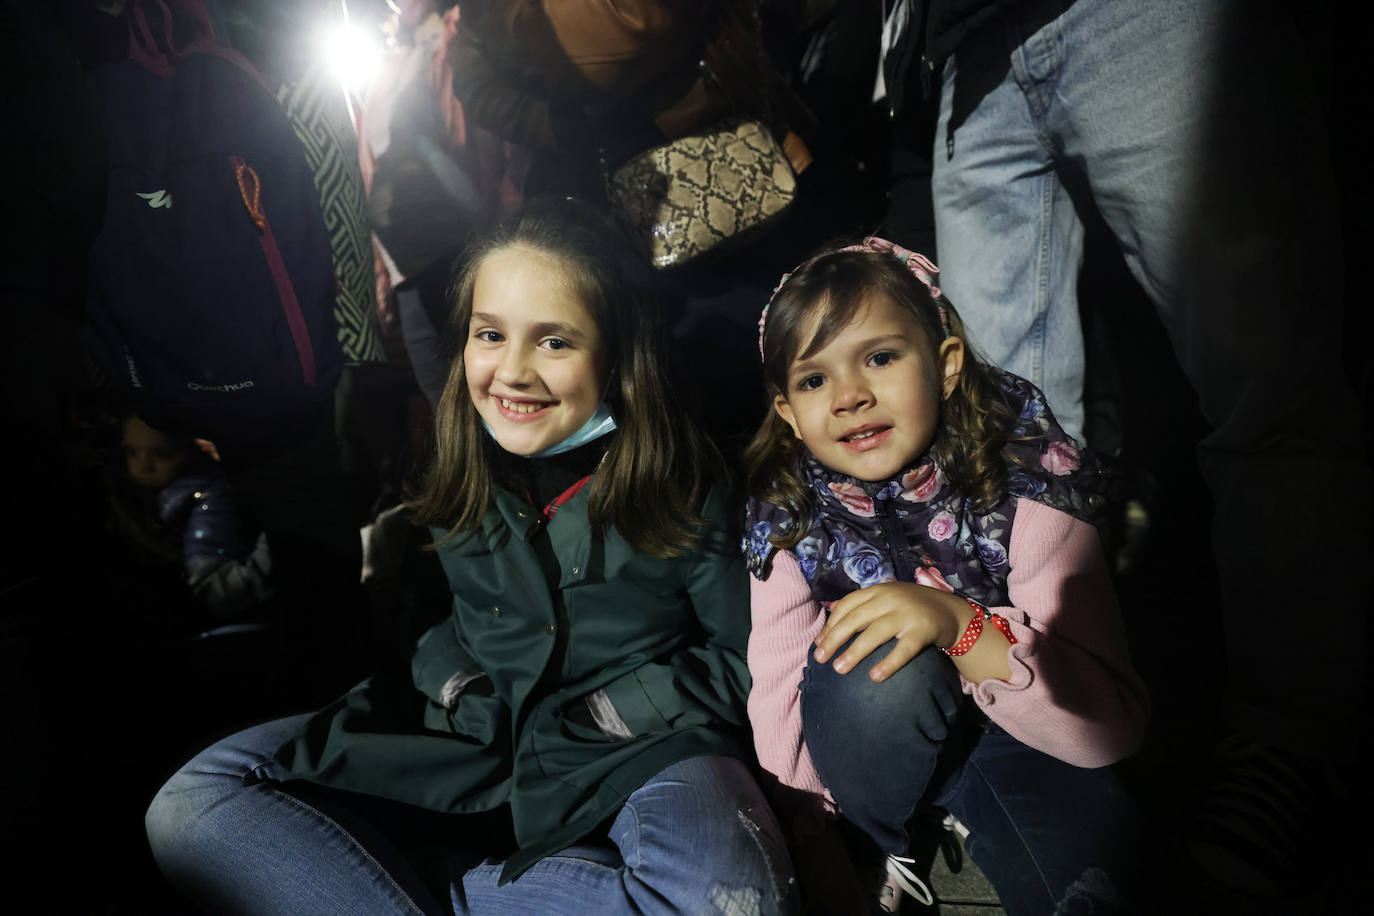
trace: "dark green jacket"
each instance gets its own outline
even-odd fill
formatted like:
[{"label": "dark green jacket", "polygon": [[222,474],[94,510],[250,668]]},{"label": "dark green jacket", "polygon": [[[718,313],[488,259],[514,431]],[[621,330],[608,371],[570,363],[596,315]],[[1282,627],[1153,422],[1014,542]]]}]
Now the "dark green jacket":
[{"label": "dark green jacket", "polygon": [[[635,553],[614,529],[595,539],[587,520],[587,487],[561,508],[543,531],[528,537],[539,514],[520,498],[502,490],[475,536],[438,552],[454,594],[452,616],[419,639],[408,678],[403,672],[375,675],[311,718],[301,733],[278,751],[270,777],[300,779],[452,813],[482,812],[509,802],[519,849],[508,859],[502,880],[512,879],[539,859],[574,843],[618,811],[629,794],[665,767],[688,757],[721,754],[747,757],[746,699],[750,685],[745,656],[750,617],[747,576],[729,511],[716,494],[703,510],[712,525],[697,551],[682,559],[662,560]],[[635,737],[617,740],[567,711],[601,688]],[[490,690],[468,689],[453,699],[454,686],[479,669],[490,678]]]}]

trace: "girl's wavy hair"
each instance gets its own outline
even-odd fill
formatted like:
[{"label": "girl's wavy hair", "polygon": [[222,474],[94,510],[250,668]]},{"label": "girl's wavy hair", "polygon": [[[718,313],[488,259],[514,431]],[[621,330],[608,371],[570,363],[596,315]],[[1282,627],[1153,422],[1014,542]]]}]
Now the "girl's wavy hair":
[{"label": "girl's wavy hair", "polygon": [[558,264],[562,278],[589,312],[605,344],[609,377],[606,398],[617,421],[618,430],[589,488],[589,518],[598,536],[612,525],[636,551],[658,557],[682,556],[694,546],[704,523],[699,512],[719,459],[709,442],[676,401],[665,364],[666,347],[660,313],[664,302],[657,279],[611,222],[590,205],[570,199],[535,201],[467,250],[449,294],[452,310],[448,334],[455,345],[447,382],[436,409],[433,460],[407,501],[417,523],[450,529],[434,546],[477,530],[494,499],[494,463],[498,447],[485,432],[467,386],[463,348],[470,321],[477,273],[486,259],[496,251],[517,248],[548,257]]},{"label": "girl's wavy hair", "polygon": [[[749,494],[787,510],[798,523],[774,540],[778,547],[793,547],[814,524],[811,492],[798,471],[805,447],[771,405],[776,395],[786,396],[788,371],[794,360],[815,354],[853,321],[869,302],[884,296],[911,313],[925,333],[933,356],[945,335],[939,308],[944,306],[949,335],[961,338],[966,346],[963,367],[953,393],[941,403],[933,455],[949,481],[985,509],[1000,501],[1006,491],[1009,475],[1002,452],[1016,414],[989,368],[972,347],[961,319],[943,294],[938,304],[926,286],[890,253],[873,251],[839,251],[831,246],[793,272],[775,293],[768,310],[761,343],[768,404],[766,417],[743,453],[745,483]],[[802,340],[803,329],[814,315],[820,317],[816,332],[810,340]]]}]

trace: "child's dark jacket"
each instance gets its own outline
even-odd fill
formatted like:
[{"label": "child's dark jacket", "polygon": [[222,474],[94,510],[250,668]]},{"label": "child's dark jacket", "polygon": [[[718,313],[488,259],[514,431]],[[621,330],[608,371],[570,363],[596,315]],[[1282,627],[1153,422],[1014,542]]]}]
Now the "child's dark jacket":
[{"label": "child's dark jacket", "polygon": [[[409,675],[391,671],[368,680],[312,718],[299,736],[280,749],[265,774],[276,779],[301,779],[451,813],[480,812],[509,803],[519,849],[508,858],[503,881],[517,876],[534,862],[577,841],[616,812],[629,794],[666,766],[695,755],[748,755],[745,702],[750,687],[745,655],[749,626],[747,575],[724,503],[713,495],[703,511],[711,525],[696,552],[668,561],[638,554],[613,530],[594,538],[587,517],[587,486],[562,507],[542,531],[528,537],[540,514],[521,498],[501,489],[475,536],[440,548],[439,555],[454,594],[452,615],[419,639]],[[570,712],[601,689],[634,737],[615,740]]]}]

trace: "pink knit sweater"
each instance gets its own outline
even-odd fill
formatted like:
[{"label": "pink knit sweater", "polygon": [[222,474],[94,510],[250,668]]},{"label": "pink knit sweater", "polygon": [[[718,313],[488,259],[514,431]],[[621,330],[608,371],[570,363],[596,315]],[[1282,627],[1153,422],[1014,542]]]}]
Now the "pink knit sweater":
[{"label": "pink knit sweater", "polygon": [[[1010,680],[962,681],[986,715],[1019,741],[1078,767],[1101,767],[1133,754],[1142,740],[1149,709],[1148,695],[1130,661],[1123,627],[1097,532],[1088,524],[1040,503],[1020,498],[1010,539],[1007,590],[1012,605],[989,609],[1007,619],[1018,642],[1009,647]],[[818,775],[802,738],[799,683],[825,618],[791,552],[776,552],[766,581],[750,578],[753,627],[747,652],[753,683],[748,705],[759,762],[784,785],[824,799],[825,808],[834,805]]]}]

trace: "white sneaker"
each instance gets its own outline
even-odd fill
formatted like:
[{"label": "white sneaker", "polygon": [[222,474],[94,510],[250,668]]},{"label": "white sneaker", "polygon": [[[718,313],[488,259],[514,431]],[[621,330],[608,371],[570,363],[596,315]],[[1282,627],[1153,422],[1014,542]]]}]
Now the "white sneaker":
[{"label": "white sneaker", "polygon": [[961,842],[967,838],[970,832],[968,828],[959,821],[951,814],[946,814],[943,820],[942,825],[944,829],[955,834]]},{"label": "white sneaker", "polygon": [[892,913],[898,912],[903,894],[908,894],[920,901],[925,906],[932,906],[934,901],[933,895],[925,882],[908,867],[915,863],[914,859],[901,856],[889,855],[886,860],[886,876],[879,888],[878,908],[881,912]]}]

